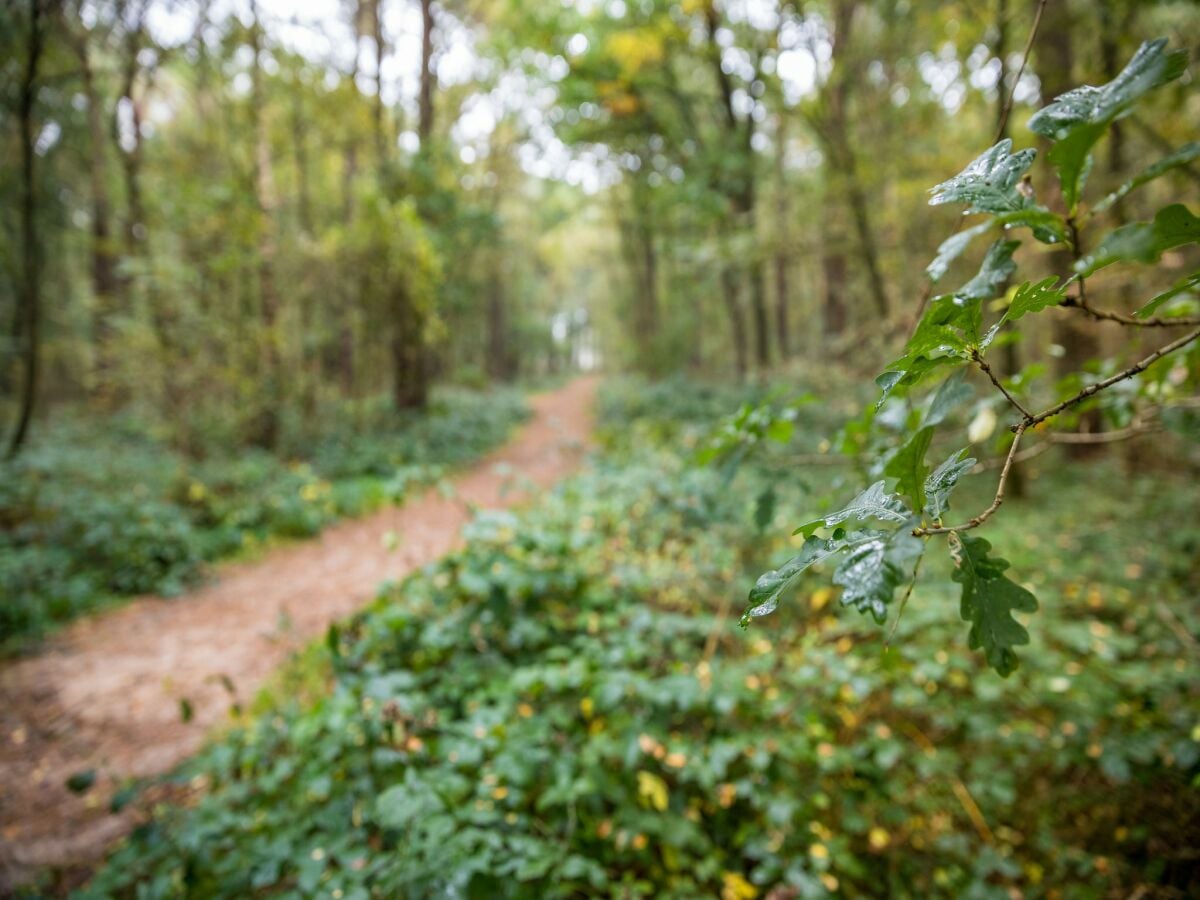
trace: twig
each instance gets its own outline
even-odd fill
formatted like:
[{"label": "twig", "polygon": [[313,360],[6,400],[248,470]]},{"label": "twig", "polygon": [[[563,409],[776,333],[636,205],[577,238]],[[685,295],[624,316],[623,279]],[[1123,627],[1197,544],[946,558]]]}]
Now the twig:
[{"label": "twig", "polygon": [[1012,107],[1017,87],[1026,67],[1040,24],[1043,12],[1048,0],[1039,0],[1035,13],[1034,19],[1023,54],[1020,65],[1012,82],[1012,87],[1009,92],[1000,116],[997,128],[992,143],[995,144],[1005,132]]},{"label": "twig", "polygon": [[1158,317],[1138,318],[1113,311],[1097,309],[1089,305],[1084,297],[1067,297],[1060,306],[1077,308],[1094,318],[1098,320],[1112,321],[1126,326],[1145,327],[1194,327],[1200,324],[1200,316],[1180,317]]},{"label": "twig", "polygon": [[977,349],[971,352],[973,359],[992,382],[995,387],[1002,393],[1012,406],[1020,412],[1024,418],[1029,418],[1031,415],[1019,401],[1007,390],[996,376],[990,366],[984,359]]},{"label": "twig", "polygon": [[[971,822],[982,840],[989,845],[995,844],[995,838],[980,808],[964,783],[954,773],[949,773],[952,789]],[[910,734],[928,756],[936,756],[937,748],[929,738],[914,725],[906,721],[901,721],[900,727]]]},{"label": "twig", "polygon": [[889,631],[885,640],[885,647],[889,645],[896,632],[907,603],[912,594],[916,584],[924,554],[923,553],[917,558],[910,581],[897,609],[897,614]]},{"label": "twig", "polygon": [[1160,348],[1136,364],[1106,379],[1089,385],[1075,395],[1035,415],[1029,416],[1022,422],[1011,427],[1015,433],[1053,417],[1093,395],[1119,382],[1139,374],[1159,359],[1185,346],[1200,337],[1200,328]]},{"label": "twig", "polygon": [[996,512],[1003,503],[1006,484],[1010,472],[1019,446],[1021,437],[1028,426],[1028,419],[1016,426],[1015,434],[999,478],[996,493],[992,503],[986,510],[961,525],[947,527],[943,526],[927,527],[920,527],[913,530],[913,535],[919,537],[937,534],[945,534],[973,529],[982,524]]}]

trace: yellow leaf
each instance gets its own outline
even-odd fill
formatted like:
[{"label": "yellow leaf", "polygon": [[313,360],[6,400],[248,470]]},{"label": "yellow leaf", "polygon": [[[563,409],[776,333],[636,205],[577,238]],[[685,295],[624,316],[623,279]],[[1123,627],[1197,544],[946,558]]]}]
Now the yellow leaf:
[{"label": "yellow leaf", "polygon": [[745,879],[741,874],[733,872],[723,872],[722,877],[723,885],[721,893],[722,900],[754,900],[758,894],[757,888]]},{"label": "yellow leaf", "polygon": [[646,805],[660,812],[665,811],[668,805],[669,795],[667,786],[663,779],[653,773],[640,770],[637,774],[639,799]]}]

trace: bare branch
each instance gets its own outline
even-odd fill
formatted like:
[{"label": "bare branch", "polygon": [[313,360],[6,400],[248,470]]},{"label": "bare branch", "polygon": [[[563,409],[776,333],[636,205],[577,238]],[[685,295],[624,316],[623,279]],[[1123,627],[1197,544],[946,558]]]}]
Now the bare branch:
[{"label": "bare branch", "polygon": [[1194,327],[1200,324],[1200,316],[1180,317],[1158,317],[1138,318],[1113,311],[1097,309],[1091,306],[1083,295],[1076,297],[1067,297],[1060,306],[1079,309],[1095,319],[1115,322],[1121,325],[1139,327]]},{"label": "bare branch", "polygon": [[1015,434],[999,478],[996,493],[992,503],[987,509],[967,522],[960,525],[947,527],[942,526],[930,527],[920,527],[913,530],[912,535],[919,537],[937,534],[945,534],[973,529],[981,525],[997,511],[1003,503],[1006,483],[1019,447],[1021,437],[1028,426],[1023,422],[1016,426]]},{"label": "bare branch", "polygon": [[1031,417],[1031,413],[1007,390],[996,376],[990,366],[977,350],[972,352],[972,358],[992,382],[995,387],[1000,391],[1013,407],[1021,413],[1023,417],[1027,419]]},{"label": "bare branch", "polygon": [[1022,431],[1054,416],[1111,386],[1136,375],[1143,371],[1159,359],[1185,346],[1200,337],[1200,328],[1162,347],[1134,365],[1106,379],[1089,385],[1075,395],[1035,415],[1029,416],[1020,424],[1011,427],[1014,432]]}]

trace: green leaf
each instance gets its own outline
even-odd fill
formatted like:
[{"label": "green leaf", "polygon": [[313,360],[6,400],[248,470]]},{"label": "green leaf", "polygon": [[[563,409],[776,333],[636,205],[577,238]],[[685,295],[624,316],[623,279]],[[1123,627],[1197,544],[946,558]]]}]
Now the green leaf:
[{"label": "green leaf", "polygon": [[929,470],[925,462],[925,456],[933,436],[933,426],[925,426],[917,431],[909,441],[900,448],[885,466],[884,474],[898,479],[897,491],[911,499],[913,504],[913,509],[919,510],[924,508],[926,499],[924,486]]},{"label": "green leaf", "polygon": [[1038,282],[1025,282],[1016,289],[1006,311],[999,321],[989,330],[980,343],[980,350],[988,348],[1005,322],[1018,320],[1027,314],[1037,312],[1048,307],[1061,304],[1066,296],[1067,283],[1057,286],[1057,277],[1050,276]]},{"label": "green leaf", "polygon": [[913,514],[896,495],[887,493],[884,489],[885,481],[880,480],[861,492],[845,507],[799,526],[793,533],[810,537],[818,528],[836,526],[850,520],[862,522],[874,519],[893,522],[904,522]]},{"label": "green leaf", "polygon": [[880,625],[885,621],[888,607],[894,597],[896,589],[908,580],[912,562],[924,551],[925,542],[913,536],[909,528],[902,528],[886,536],[858,546],[848,553],[833,575],[832,582],[844,588],[840,603],[852,606],[862,613],[870,613]]},{"label": "green leaf", "polygon": [[756,499],[754,515],[754,522],[759,531],[764,530],[774,517],[777,504],[777,495],[773,485],[760,493]]},{"label": "green leaf", "polygon": [[931,189],[930,205],[959,202],[968,204],[968,212],[1004,213],[1023,209],[1031,202],[1018,188],[1022,176],[1032,163],[1037,151],[1031,148],[1011,154],[1012,140],[1004,139],[975,159],[959,174]]},{"label": "green leaf", "polygon": [[1128,112],[1135,102],[1151,90],[1178,78],[1186,68],[1186,53],[1179,51],[1164,53],[1166,38],[1154,41],[1143,43],[1124,70],[1111,82],[1101,87],[1083,86],[1067,92],[1039,111],[1030,119],[1029,126],[1032,131],[1057,142],[1047,156],[1059,174],[1065,201],[1073,212],[1090,164],[1090,150],[1111,122]]},{"label": "green leaf", "polygon": [[976,459],[965,456],[967,449],[965,448],[954,453],[930,473],[925,481],[924,488],[927,500],[924,509],[931,520],[940,520],[948,508],[948,500],[961,477],[969,471],[976,463]]},{"label": "green leaf", "polygon": [[65,783],[67,788],[73,793],[78,794],[86,793],[96,782],[97,778],[97,774],[95,769],[87,769],[75,773],[68,777]]},{"label": "green leaf", "polygon": [[993,220],[994,224],[1000,224],[1006,229],[1018,227],[1029,227],[1037,241],[1048,244],[1056,244],[1065,241],[1068,235],[1067,224],[1062,217],[1041,206],[1031,206],[1024,209],[998,216]]},{"label": "green leaf", "polygon": [[951,578],[962,586],[961,617],[971,623],[969,642],[970,649],[983,649],[988,662],[999,674],[1006,677],[1016,669],[1019,660],[1012,648],[1029,643],[1028,631],[1012,616],[1013,611],[1032,612],[1037,609],[1037,601],[1033,594],[1003,575],[1009,565],[1006,560],[987,556],[991,546],[985,539],[951,534],[949,545],[956,567]]},{"label": "green leaf", "polygon": [[987,231],[993,226],[994,222],[985,222],[953,234],[941,243],[937,249],[935,257],[926,268],[926,273],[932,282],[937,282],[947,271],[951,263],[963,253],[975,237]]},{"label": "green leaf", "polygon": [[832,538],[823,539],[812,536],[807,538],[799,553],[778,569],[767,572],[760,576],[748,595],[750,606],[742,616],[741,624],[746,625],[749,619],[768,615],[776,610],[781,597],[807,569],[838,553],[870,542],[886,536],[887,532],[875,531],[844,532],[840,528]]},{"label": "green leaf", "polygon": [[1010,240],[999,240],[990,246],[979,271],[967,284],[955,292],[954,296],[966,300],[981,300],[990,299],[997,296],[1001,287],[1015,273],[1016,265],[1012,258],[1015,251],[1020,245],[1020,241]]},{"label": "green leaf", "polygon": [[930,426],[939,424],[944,421],[951,411],[975,395],[973,387],[965,381],[966,369],[960,369],[954,373],[943,382],[932,398],[929,405],[924,414],[921,424]]},{"label": "green leaf", "polygon": [[1158,310],[1161,305],[1178,295],[1193,290],[1200,289],[1200,271],[1196,271],[1178,282],[1171,288],[1164,292],[1157,295],[1141,308],[1134,313],[1136,318],[1145,318],[1150,316]]},{"label": "green leaf", "polygon": [[1173,204],[1158,211],[1153,221],[1132,223],[1109,232],[1095,251],[1076,263],[1075,270],[1081,277],[1086,277],[1098,270],[1119,261],[1135,261],[1149,264],[1156,262],[1164,251],[1200,240],[1200,219],[1194,215],[1182,204]]},{"label": "green leaf", "polygon": [[1057,276],[1050,276],[1038,282],[1025,282],[1018,287],[1001,321],[1015,321],[1030,313],[1037,312],[1048,307],[1060,304],[1065,298],[1066,285],[1057,286]]},{"label": "green leaf", "polygon": [[386,828],[402,830],[445,812],[445,804],[435,791],[410,770],[407,774],[404,783],[395,785],[380,794],[376,800],[375,815],[380,824]]},{"label": "green leaf", "polygon": [[1104,198],[1093,207],[1093,211],[1098,213],[1106,210],[1122,199],[1132,191],[1144,184],[1159,177],[1173,169],[1187,164],[1200,157],[1200,142],[1190,142],[1171,154],[1152,164]]}]

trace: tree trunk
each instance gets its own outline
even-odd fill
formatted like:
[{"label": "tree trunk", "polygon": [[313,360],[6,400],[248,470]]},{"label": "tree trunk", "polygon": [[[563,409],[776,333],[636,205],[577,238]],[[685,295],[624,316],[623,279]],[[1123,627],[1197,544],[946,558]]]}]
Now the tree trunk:
[{"label": "tree trunk", "polygon": [[845,297],[846,287],[846,260],[841,248],[842,241],[838,235],[832,235],[824,250],[822,260],[824,282],[823,323],[825,335],[831,337],[841,335],[846,329],[848,322],[847,306]]},{"label": "tree trunk", "polygon": [[739,298],[738,283],[732,268],[726,266],[721,269],[720,279],[723,295],[723,301],[730,319],[731,333],[734,348],[735,370],[740,380],[745,378],[748,368],[748,355],[747,338],[743,312]]},{"label": "tree trunk", "polygon": [[[427,406],[431,365],[429,350],[425,345],[425,322],[406,286],[400,286],[397,295],[396,313],[393,327],[394,398],[397,409],[419,409]],[[434,119],[433,31],[435,26],[431,0],[421,0],[422,26],[422,47],[420,69],[418,135],[420,143],[419,153],[430,165]]]},{"label": "tree trunk", "polygon": [[375,94],[373,108],[373,126],[378,169],[382,172],[388,157],[388,141],[385,125],[385,111],[382,93],[382,68],[386,52],[386,47],[383,30],[383,0],[372,0],[372,36],[374,44],[376,61],[375,84]]},{"label": "tree trunk", "polygon": [[95,80],[90,51],[90,33],[86,30],[72,36],[79,63],[82,85],[87,106],[87,116],[90,144],[89,167],[89,185],[92,197],[91,272],[95,301],[93,337],[96,346],[95,385],[97,394],[107,401],[112,399],[112,337],[111,320],[114,313],[114,300],[117,289],[112,241],[111,210],[107,181],[106,149],[107,139],[101,98]]},{"label": "tree trunk", "polygon": [[434,120],[434,109],[433,96],[435,76],[433,69],[433,32],[435,25],[432,8],[432,0],[421,0],[422,26],[422,44],[419,89],[419,108],[418,135],[423,149],[428,149],[427,144],[432,135]]},{"label": "tree trunk", "polygon": [[254,145],[253,183],[259,222],[259,255],[258,276],[263,334],[262,357],[263,405],[258,414],[252,441],[261,447],[272,449],[278,445],[280,408],[282,401],[282,384],[278,326],[279,298],[274,277],[275,243],[274,209],[275,205],[273,170],[267,128],[264,113],[264,94],[261,55],[262,32],[256,1],[252,0],[250,6],[252,19],[250,42],[252,53],[250,105]]},{"label": "tree trunk", "polygon": [[[1000,64],[997,82],[996,113],[996,135],[998,140],[1008,137],[1006,109],[1008,66],[1007,66],[1009,13],[1008,0],[997,0],[995,27],[996,38],[992,51],[998,59]],[[1002,372],[1009,377],[1014,376],[1021,370],[1020,349],[1017,341],[1010,341],[1004,345],[1002,352]],[[1010,471],[1008,485],[1010,494],[1014,497],[1024,497],[1027,490],[1024,467],[1016,466]],[[1006,279],[1001,290],[1006,291],[1009,285]]]},{"label": "tree trunk", "polygon": [[[1051,2],[1046,5],[1043,15],[1038,68],[1043,104],[1075,87],[1073,75],[1072,22],[1069,7],[1065,2]],[[1099,347],[1093,324],[1087,317],[1079,315],[1064,315],[1055,319],[1053,340],[1065,350],[1057,361],[1056,368],[1059,376],[1077,373],[1087,361],[1098,355]],[[1070,249],[1065,248],[1051,255],[1058,272],[1071,268]],[[1057,181],[1052,181],[1043,192],[1051,207],[1063,205]],[[1072,456],[1094,455],[1100,445],[1069,444],[1065,451]],[[1099,420],[1094,411],[1082,417],[1081,430],[1092,431],[1099,429]],[[1074,251],[1076,255],[1086,252],[1086,248],[1078,247]]]},{"label": "tree trunk", "polygon": [[850,39],[858,0],[839,0],[834,9],[835,29],[833,40],[833,70],[829,84],[829,109],[819,133],[825,145],[831,166],[837,175],[843,189],[867,274],[872,299],[881,317],[888,317],[890,304],[878,261],[878,248],[854,151],[848,118],[851,82],[846,52]]},{"label": "tree trunk", "polygon": [[509,381],[514,376],[512,356],[509,349],[509,331],[508,314],[502,269],[498,256],[494,261],[492,275],[488,287],[486,328],[487,326],[487,371],[492,378],[503,381]]},{"label": "tree trunk", "polygon": [[37,395],[40,349],[40,325],[41,251],[36,219],[37,209],[33,115],[37,94],[38,69],[43,48],[43,41],[41,0],[30,0],[30,28],[25,70],[19,89],[18,116],[21,151],[20,231],[21,237],[21,277],[18,345],[23,346],[24,380],[19,402],[16,426],[9,442],[8,455],[11,459],[19,452],[27,437]]},{"label": "tree trunk", "polygon": [[774,255],[776,335],[781,361],[785,361],[790,357],[789,313],[790,293],[788,265],[790,244],[789,209],[785,169],[786,141],[783,115],[779,119],[775,160],[776,168],[775,238],[776,242]]}]

